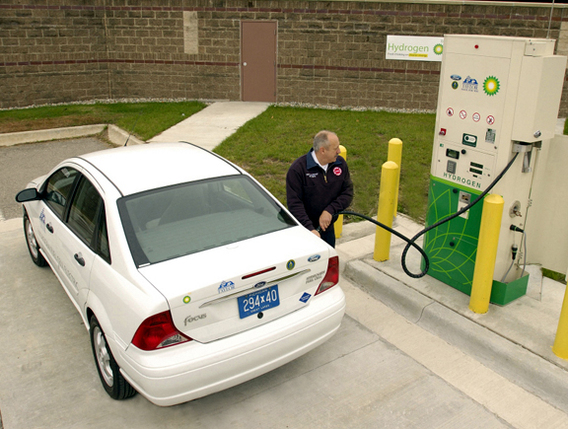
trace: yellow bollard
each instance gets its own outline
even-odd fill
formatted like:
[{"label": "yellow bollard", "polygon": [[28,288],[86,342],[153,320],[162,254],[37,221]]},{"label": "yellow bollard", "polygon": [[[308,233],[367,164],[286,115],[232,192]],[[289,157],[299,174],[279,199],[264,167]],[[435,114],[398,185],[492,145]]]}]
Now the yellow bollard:
[{"label": "yellow bollard", "polygon": [[[377,221],[387,226],[392,227],[393,221],[393,211],[396,189],[396,184],[399,168],[397,164],[391,161],[387,161],[382,165],[380,187],[378,209]],[[391,237],[391,233],[382,228],[377,226],[375,237],[375,245],[373,258],[377,261],[385,261],[389,259]]]},{"label": "yellow bollard", "polygon": [[[568,294],[565,290],[565,293],[560,316],[554,344],[552,348],[553,353],[557,356],[563,359],[568,359]],[[567,290],[568,292],[568,285]]]},{"label": "yellow bollard", "polygon": [[[343,215],[339,215],[334,225],[335,236],[336,238],[340,238],[342,234],[343,220]],[[346,148],[342,145],[339,146],[340,152],[340,156],[344,158],[346,161],[347,157],[347,153]]]},{"label": "yellow bollard", "polygon": [[394,216],[397,217],[398,198],[400,183],[401,164],[402,158],[402,149],[403,143],[400,139],[396,138],[392,138],[389,142],[388,151],[388,155],[387,160],[395,162],[399,167],[399,171],[397,176],[396,191],[395,199],[394,204]]},{"label": "yellow bollard", "polygon": [[484,199],[477,251],[469,307],[473,312],[481,314],[488,311],[493,280],[501,222],[504,204],[503,198],[499,195],[495,194],[491,194]]}]

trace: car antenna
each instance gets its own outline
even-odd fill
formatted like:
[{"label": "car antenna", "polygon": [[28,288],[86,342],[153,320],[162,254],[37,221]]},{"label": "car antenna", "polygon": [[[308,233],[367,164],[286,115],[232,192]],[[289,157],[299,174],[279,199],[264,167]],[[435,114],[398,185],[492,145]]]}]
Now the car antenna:
[{"label": "car antenna", "polygon": [[132,135],[135,128],[139,119],[140,118],[142,113],[143,113],[143,109],[141,109],[137,118],[124,145],[124,147],[126,147],[129,140],[131,136]]}]

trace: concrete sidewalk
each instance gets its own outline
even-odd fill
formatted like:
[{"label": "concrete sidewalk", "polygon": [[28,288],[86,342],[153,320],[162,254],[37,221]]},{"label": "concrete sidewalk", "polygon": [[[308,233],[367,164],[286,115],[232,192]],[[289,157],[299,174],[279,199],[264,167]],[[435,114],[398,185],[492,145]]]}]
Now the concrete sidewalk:
[{"label": "concrete sidewalk", "polygon": [[195,144],[208,150],[212,150],[224,140],[232,134],[240,127],[266,110],[271,103],[257,102],[216,102],[204,109],[149,140],[148,142],[172,142],[183,141]]},{"label": "concrete sidewalk", "polygon": [[[271,103],[257,102],[223,102],[214,102],[204,109],[177,124],[158,135],[148,140],[148,142],[172,142],[183,141],[195,144],[209,150],[213,149],[247,122],[262,113],[269,107]],[[98,124],[92,125],[9,133],[0,133],[0,146],[9,146],[28,143],[55,140],[72,139],[101,134],[105,132],[105,137],[117,146],[123,146],[127,141],[129,145],[146,143],[114,125]]]},{"label": "concrete sidewalk", "polygon": [[[539,268],[531,270],[531,278],[527,294],[505,306],[491,305],[487,314],[477,314],[468,309],[469,296],[429,276],[416,279],[406,276],[401,265],[401,256],[405,243],[393,235],[389,261],[377,262],[373,260],[375,226],[369,222],[350,224],[345,236],[338,240],[337,249],[344,267],[343,274],[370,295],[379,300],[410,321],[458,348],[492,370],[568,414],[568,362],[555,356],[551,350],[554,341],[566,285],[541,276]],[[399,214],[396,219],[394,229],[411,238],[424,227]],[[420,254],[412,249],[408,254],[407,268],[414,273],[420,273]]]}]

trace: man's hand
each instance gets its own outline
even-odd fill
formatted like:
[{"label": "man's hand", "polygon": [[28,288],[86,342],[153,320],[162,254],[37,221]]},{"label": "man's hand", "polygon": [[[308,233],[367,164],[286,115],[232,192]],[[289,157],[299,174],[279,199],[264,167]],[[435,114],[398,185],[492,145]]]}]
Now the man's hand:
[{"label": "man's hand", "polygon": [[321,238],[321,237],[320,233],[316,230],[311,230],[311,232],[319,238]]},{"label": "man's hand", "polygon": [[332,215],[328,212],[325,209],[320,216],[319,220],[319,224],[323,231],[324,231],[328,228],[331,223],[332,219]]}]

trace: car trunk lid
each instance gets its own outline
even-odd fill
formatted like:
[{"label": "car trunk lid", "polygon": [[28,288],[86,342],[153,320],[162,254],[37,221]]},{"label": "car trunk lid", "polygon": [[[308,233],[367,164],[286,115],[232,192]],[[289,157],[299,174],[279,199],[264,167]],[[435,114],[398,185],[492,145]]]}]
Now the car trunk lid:
[{"label": "car trunk lid", "polygon": [[306,234],[304,227],[294,227],[228,245],[140,268],[140,272],[165,296],[169,303],[174,323],[179,331],[200,342],[207,342],[238,333],[301,309],[309,304],[326,272],[331,248],[314,235]]}]

